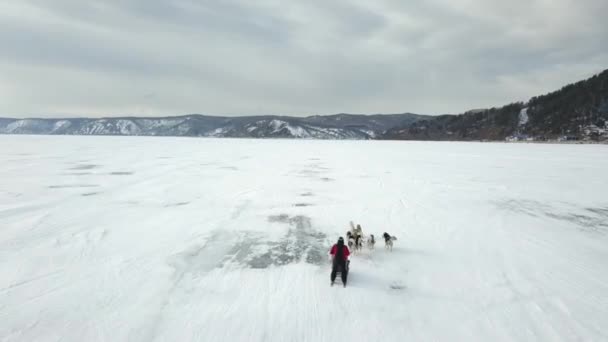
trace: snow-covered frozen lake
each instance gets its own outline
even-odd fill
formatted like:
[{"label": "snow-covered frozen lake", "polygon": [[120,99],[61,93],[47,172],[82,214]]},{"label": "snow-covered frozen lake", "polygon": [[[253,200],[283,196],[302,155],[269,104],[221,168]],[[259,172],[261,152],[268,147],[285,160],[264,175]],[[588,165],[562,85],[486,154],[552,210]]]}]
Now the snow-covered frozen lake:
[{"label": "snow-covered frozen lake", "polygon": [[[542,341],[608,341],[608,146],[354,141],[245,140],[177,138],[40,136],[0,136],[0,341]],[[348,288],[330,287],[327,251],[339,235],[345,234],[351,220],[362,225],[364,233],[379,236],[386,231],[398,237],[393,253],[385,251],[380,240],[373,252],[367,250],[352,257]]]}]

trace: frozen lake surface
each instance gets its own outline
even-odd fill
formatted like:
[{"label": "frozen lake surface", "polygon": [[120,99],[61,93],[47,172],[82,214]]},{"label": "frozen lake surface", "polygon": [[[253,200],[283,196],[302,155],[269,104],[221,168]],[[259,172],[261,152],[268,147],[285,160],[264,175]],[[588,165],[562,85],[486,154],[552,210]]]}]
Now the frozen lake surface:
[{"label": "frozen lake surface", "polygon": [[[348,141],[249,140],[177,138],[41,136],[0,136],[0,341],[544,341],[608,341],[608,145],[566,145]],[[351,220],[362,225],[365,234],[374,234],[379,240],[374,251],[365,250],[352,257],[348,287],[329,287],[328,249],[347,230]],[[385,231],[398,237],[393,252],[385,252],[380,236]]]}]

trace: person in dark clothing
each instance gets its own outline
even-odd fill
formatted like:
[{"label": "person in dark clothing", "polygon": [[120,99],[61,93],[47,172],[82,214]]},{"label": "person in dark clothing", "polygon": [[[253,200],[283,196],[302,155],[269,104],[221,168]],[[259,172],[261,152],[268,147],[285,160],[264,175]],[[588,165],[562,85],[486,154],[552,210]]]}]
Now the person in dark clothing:
[{"label": "person in dark clothing", "polygon": [[338,271],[340,272],[343,284],[345,287],[347,281],[349,257],[350,253],[348,247],[344,245],[344,241],[342,237],[340,237],[337,243],[333,245],[330,251],[330,255],[332,256],[332,270],[330,278],[331,278],[331,285],[333,286]]}]

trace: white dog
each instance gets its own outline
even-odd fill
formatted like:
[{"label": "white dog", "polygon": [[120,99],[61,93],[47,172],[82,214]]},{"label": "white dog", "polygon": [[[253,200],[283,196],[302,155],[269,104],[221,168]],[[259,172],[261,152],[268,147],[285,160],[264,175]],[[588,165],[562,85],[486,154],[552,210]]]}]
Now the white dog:
[{"label": "white dog", "polygon": [[349,237],[348,240],[348,247],[350,251],[353,251],[353,248],[357,249],[356,248],[355,243],[355,239],[353,237]]}]

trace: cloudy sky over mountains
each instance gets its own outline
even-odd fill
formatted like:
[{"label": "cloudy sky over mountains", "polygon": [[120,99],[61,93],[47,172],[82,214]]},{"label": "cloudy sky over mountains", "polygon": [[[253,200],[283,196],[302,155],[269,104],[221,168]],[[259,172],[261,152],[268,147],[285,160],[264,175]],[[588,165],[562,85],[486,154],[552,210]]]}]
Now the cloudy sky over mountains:
[{"label": "cloudy sky over mountains", "polygon": [[0,3],[0,116],[23,117],[33,116],[172,115],[191,113],[230,115],[268,114],[304,115],[339,113],[388,113],[411,112],[426,114],[457,113],[474,108],[501,105],[557,89],[566,84],[591,76],[608,67],[608,0],[441,0],[419,1],[385,0],[323,0],[289,1],[284,0],[172,1],[147,0],[103,1],[60,0],[7,0]]}]

